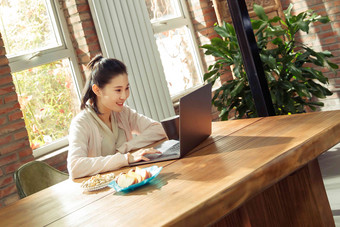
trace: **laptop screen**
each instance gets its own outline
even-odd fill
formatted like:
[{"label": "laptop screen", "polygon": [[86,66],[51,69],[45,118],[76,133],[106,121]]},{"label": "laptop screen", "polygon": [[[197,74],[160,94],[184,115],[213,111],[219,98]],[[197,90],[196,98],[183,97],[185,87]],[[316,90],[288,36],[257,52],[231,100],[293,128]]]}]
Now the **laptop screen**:
[{"label": "laptop screen", "polygon": [[180,142],[181,158],[185,155],[207,138],[211,135],[211,123],[212,119],[211,114],[211,99],[212,97],[211,92],[212,86],[211,84],[207,84],[188,94],[180,99],[180,105],[179,110],[180,114],[179,125],[179,134]]}]

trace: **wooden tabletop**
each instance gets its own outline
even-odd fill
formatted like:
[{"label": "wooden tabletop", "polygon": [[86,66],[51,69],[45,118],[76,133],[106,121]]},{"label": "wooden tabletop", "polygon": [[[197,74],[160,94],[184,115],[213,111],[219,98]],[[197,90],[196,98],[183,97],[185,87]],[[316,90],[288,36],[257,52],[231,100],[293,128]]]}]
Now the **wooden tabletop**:
[{"label": "wooden tabletop", "polygon": [[[58,226],[100,225],[121,226],[151,226],[174,225],[178,226],[193,225],[207,225],[213,223],[257,194],[303,166],[340,141],[340,111],[331,111],[285,116],[280,116],[219,122],[213,122],[213,134],[190,154],[179,160],[156,163],[164,168],[157,178],[152,181],[147,185],[128,193],[115,193],[113,189],[105,189],[90,193],[83,193],[80,187],[81,180],[72,181],[68,180],[25,198],[11,205],[0,210],[0,226],[20,225],[31,226],[43,226],[47,225]],[[122,169],[114,172],[120,173]]]}]

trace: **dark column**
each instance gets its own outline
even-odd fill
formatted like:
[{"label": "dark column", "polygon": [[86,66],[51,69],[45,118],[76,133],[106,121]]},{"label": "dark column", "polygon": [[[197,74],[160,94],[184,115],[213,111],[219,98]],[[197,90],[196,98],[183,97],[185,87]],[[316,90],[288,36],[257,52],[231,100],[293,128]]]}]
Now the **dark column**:
[{"label": "dark column", "polygon": [[246,72],[258,115],[258,116],[262,117],[267,116],[275,116],[275,111],[272,103],[270,94],[261,59],[260,58],[258,49],[254,34],[245,2],[245,0],[227,0],[235,30],[237,35],[238,40],[242,56]]}]

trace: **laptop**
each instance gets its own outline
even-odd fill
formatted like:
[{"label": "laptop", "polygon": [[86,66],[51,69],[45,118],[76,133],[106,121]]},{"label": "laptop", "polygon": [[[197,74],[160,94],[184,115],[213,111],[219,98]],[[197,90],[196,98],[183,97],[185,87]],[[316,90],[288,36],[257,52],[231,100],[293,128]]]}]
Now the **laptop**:
[{"label": "laptop", "polygon": [[162,161],[178,159],[184,156],[201,143],[208,137],[211,135],[211,93],[212,85],[209,83],[186,95],[179,100],[179,140],[168,140],[155,147],[153,147],[163,153],[161,154],[148,154],[144,156],[151,160],[147,161],[142,160],[142,161],[130,164],[130,166],[133,166]]}]

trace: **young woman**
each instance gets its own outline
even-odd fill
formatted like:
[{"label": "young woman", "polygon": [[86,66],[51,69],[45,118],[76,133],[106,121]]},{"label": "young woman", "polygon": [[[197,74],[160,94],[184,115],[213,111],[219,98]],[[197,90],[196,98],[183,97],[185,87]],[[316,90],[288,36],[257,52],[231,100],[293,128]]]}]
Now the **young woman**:
[{"label": "young woman", "polygon": [[[87,81],[84,92],[81,105],[82,111],[72,120],[69,132],[69,149],[67,161],[67,165],[69,173],[72,178],[77,178],[92,175],[103,172],[114,170],[141,160],[148,160],[144,155],[150,153],[160,153],[152,148],[146,149],[139,149],[154,142],[163,139],[166,135],[160,123],[146,117],[137,113],[124,104],[129,95],[129,85],[126,67],[121,61],[110,58],[105,58],[100,55],[98,55],[89,62],[88,67],[91,71],[90,76]],[[129,151],[138,149],[136,152],[129,153]],[[132,134],[138,134],[134,137]]]}]

